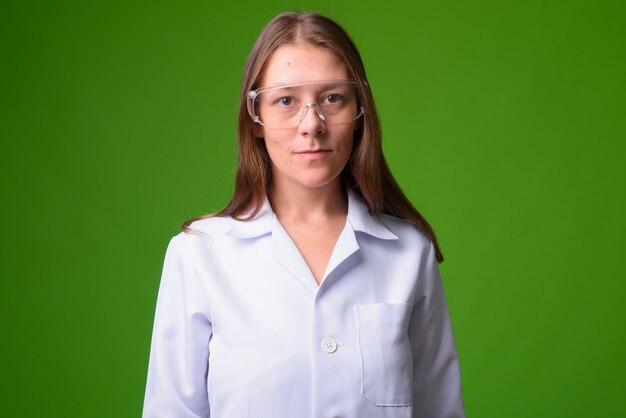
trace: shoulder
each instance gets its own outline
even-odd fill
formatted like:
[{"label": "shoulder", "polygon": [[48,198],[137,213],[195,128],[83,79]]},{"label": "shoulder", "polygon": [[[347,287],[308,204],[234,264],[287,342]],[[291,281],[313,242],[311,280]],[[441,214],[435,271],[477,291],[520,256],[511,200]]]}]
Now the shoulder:
[{"label": "shoulder", "polygon": [[397,257],[404,261],[402,265],[406,268],[415,273],[415,277],[418,277],[418,285],[415,290],[429,295],[436,286],[439,279],[439,271],[435,248],[429,237],[412,222],[407,220],[384,214],[385,215],[379,215],[381,220],[391,232],[398,236],[397,245]]},{"label": "shoulder", "polygon": [[229,216],[211,216],[206,218],[197,220],[189,225],[189,230],[180,234],[195,235],[214,236],[223,235],[232,227],[235,220]]},{"label": "shoulder", "polygon": [[391,232],[398,237],[399,242],[406,246],[411,247],[413,251],[424,252],[428,252],[432,244],[427,235],[423,232],[413,223],[407,220],[399,218],[386,214],[377,215],[379,221]]},{"label": "shoulder", "polygon": [[226,234],[232,227],[234,221],[231,217],[215,216],[197,220],[190,224],[187,230],[181,232],[171,238],[169,247],[178,249],[184,252],[194,247],[210,245],[221,242],[226,238]]}]

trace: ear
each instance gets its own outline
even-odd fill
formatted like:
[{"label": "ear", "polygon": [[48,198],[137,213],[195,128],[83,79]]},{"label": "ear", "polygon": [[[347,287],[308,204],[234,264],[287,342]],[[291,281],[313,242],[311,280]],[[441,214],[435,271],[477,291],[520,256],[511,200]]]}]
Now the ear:
[{"label": "ear", "polygon": [[263,126],[258,123],[254,123],[253,128],[253,130],[255,137],[260,138],[264,138],[264,131]]},{"label": "ear", "polygon": [[364,116],[366,115],[361,115],[361,117],[359,117],[354,125],[354,131],[356,131],[358,129],[363,127],[364,120]]}]

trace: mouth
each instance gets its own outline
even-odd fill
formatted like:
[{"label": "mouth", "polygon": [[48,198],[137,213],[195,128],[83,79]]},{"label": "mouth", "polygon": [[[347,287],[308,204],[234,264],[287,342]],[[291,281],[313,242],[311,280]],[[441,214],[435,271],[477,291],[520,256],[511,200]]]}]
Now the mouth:
[{"label": "mouth", "polygon": [[305,160],[316,160],[325,158],[333,152],[329,149],[318,149],[316,150],[309,150],[294,152],[294,155]]}]

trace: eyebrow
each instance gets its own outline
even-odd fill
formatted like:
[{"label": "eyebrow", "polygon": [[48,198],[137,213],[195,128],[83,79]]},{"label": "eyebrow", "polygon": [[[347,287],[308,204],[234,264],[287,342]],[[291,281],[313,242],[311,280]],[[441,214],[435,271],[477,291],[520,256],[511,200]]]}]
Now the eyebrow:
[{"label": "eyebrow", "polygon": [[353,79],[328,79],[326,80],[307,81],[293,82],[276,82],[261,88],[267,88],[285,86],[292,86],[312,84],[331,84],[348,83],[357,84]]},{"label": "eyebrow", "polygon": [[[289,91],[297,89],[304,87],[308,87],[307,83],[297,83],[288,85],[280,86],[282,85],[269,86],[265,88],[259,89],[262,90],[272,91],[285,90],[289,90]],[[338,87],[341,84],[337,82],[322,82],[318,84],[312,83],[311,86],[320,86],[314,90],[321,93],[322,92],[330,90]]]}]

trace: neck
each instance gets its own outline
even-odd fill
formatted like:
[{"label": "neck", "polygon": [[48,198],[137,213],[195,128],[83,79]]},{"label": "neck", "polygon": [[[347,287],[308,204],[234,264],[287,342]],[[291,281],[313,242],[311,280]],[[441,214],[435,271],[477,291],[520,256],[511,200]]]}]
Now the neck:
[{"label": "neck", "polygon": [[313,221],[332,216],[346,216],[348,207],[346,193],[342,187],[340,182],[337,178],[336,181],[326,186],[320,188],[286,187],[282,185],[273,184],[271,189],[269,198],[274,212],[279,220],[287,220],[307,222]]}]

